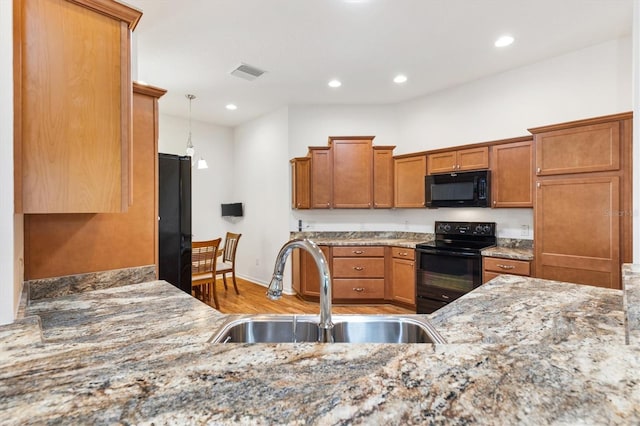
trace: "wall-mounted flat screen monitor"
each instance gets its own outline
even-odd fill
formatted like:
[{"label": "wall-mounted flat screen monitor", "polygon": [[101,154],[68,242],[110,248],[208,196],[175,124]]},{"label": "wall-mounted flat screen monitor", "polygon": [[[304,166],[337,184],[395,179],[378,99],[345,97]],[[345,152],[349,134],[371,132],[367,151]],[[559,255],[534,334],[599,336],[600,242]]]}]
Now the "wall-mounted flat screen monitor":
[{"label": "wall-mounted flat screen monitor", "polygon": [[243,215],[243,204],[241,203],[231,203],[227,204],[221,204],[221,210],[222,216],[242,217]]}]

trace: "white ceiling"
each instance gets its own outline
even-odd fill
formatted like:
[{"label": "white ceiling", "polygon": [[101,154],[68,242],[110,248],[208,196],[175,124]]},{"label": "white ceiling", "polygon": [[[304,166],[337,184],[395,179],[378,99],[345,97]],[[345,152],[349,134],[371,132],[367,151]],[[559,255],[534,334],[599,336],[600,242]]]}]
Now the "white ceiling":
[{"label": "white ceiling", "polygon": [[[386,104],[404,101],[492,74],[630,34],[632,30],[633,0],[124,0],[144,12],[135,34],[139,79],[169,91],[161,100],[161,112],[186,117],[188,113],[187,93],[196,94],[191,110],[194,119],[227,126],[234,126],[288,104]],[[228,73],[242,62],[268,71],[263,76],[252,82],[237,78]],[[506,33],[513,35],[516,43],[503,49],[494,48],[495,38]],[[406,74],[409,80],[401,86],[391,82],[396,73]],[[336,90],[326,84],[331,78],[339,78],[344,85]],[[237,111],[225,110],[227,103],[237,104]]]}]

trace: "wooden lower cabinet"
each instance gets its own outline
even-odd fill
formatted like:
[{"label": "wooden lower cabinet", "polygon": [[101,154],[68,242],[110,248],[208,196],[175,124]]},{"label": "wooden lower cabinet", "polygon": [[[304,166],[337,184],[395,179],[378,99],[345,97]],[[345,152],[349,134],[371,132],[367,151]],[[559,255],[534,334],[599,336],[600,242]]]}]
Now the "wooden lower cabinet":
[{"label": "wooden lower cabinet", "polygon": [[415,251],[412,249],[393,247],[391,249],[391,270],[389,286],[389,298],[393,301],[406,305],[410,305],[411,307],[415,307]]},{"label": "wooden lower cabinet", "polygon": [[530,261],[488,257],[483,257],[483,277],[482,282],[484,283],[502,274],[507,274],[525,276],[531,276],[531,271],[532,269]]},{"label": "wooden lower cabinet", "polygon": [[385,266],[384,247],[345,246],[345,247],[333,247],[332,260],[333,299],[337,301],[368,300],[384,300],[385,278]]},{"label": "wooden lower cabinet", "polygon": [[[311,255],[304,250],[296,249],[292,254],[293,279],[292,280],[293,288],[304,300],[319,301],[320,291],[320,278],[317,266]],[[329,265],[331,265],[331,248],[328,246],[319,246],[323,253]]]},{"label": "wooden lower cabinet", "polygon": [[[320,246],[330,265],[332,281],[332,299],[334,303],[383,303],[388,302],[408,308],[415,308],[415,251],[410,248],[375,246]],[[319,301],[320,289],[319,275],[314,261],[308,253],[296,249],[293,253],[293,287],[299,296],[308,301]]]}]

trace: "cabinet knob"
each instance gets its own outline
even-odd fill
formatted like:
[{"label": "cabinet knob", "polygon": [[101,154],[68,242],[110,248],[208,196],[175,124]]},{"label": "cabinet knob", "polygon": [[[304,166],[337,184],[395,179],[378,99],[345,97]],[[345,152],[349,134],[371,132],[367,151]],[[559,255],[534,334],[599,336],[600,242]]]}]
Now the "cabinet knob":
[{"label": "cabinet knob", "polygon": [[330,203],[326,203],[326,206],[329,207],[330,205]]},{"label": "cabinet knob", "polygon": [[494,200],[493,203],[494,207],[497,203],[497,201]]},{"label": "cabinet knob", "polygon": [[363,292],[365,289],[361,287],[355,287],[357,288],[353,288],[352,290],[358,292]]},{"label": "cabinet knob", "polygon": [[541,173],[541,169],[539,166],[536,170],[537,175],[538,174]]},{"label": "cabinet knob", "polygon": [[539,188],[541,187],[541,183],[539,182],[538,181],[536,185],[538,189]]},{"label": "cabinet knob", "polygon": [[353,267],[354,270],[359,271],[363,271],[364,269],[364,267],[360,266],[357,266]]}]

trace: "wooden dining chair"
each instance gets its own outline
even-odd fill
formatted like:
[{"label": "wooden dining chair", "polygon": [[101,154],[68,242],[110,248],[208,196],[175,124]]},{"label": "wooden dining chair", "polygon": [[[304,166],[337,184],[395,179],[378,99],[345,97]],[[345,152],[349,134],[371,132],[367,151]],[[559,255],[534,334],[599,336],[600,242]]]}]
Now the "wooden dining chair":
[{"label": "wooden dining chair", "polygon": [[213,240],[192,242],[192,295],[196,296],[200,295],[202,300],[210,304],[212,297],[216,309],[219,309],[219,305],[215,287],[216,267],[216,261],[217,255],[221,241],[221,237]]},{"label": "wooden dining chair", "polygon": [[235,266],[236,251],[241,234],[227,232],[226,235],[224,248],[221,251],[222,257],[222,261],[217,263],[216,270],[216,275],[222,275],[225,290],[227,290],[226,274],[230,273],[235,291],[239,296],[239,292],[236,281]]}]

